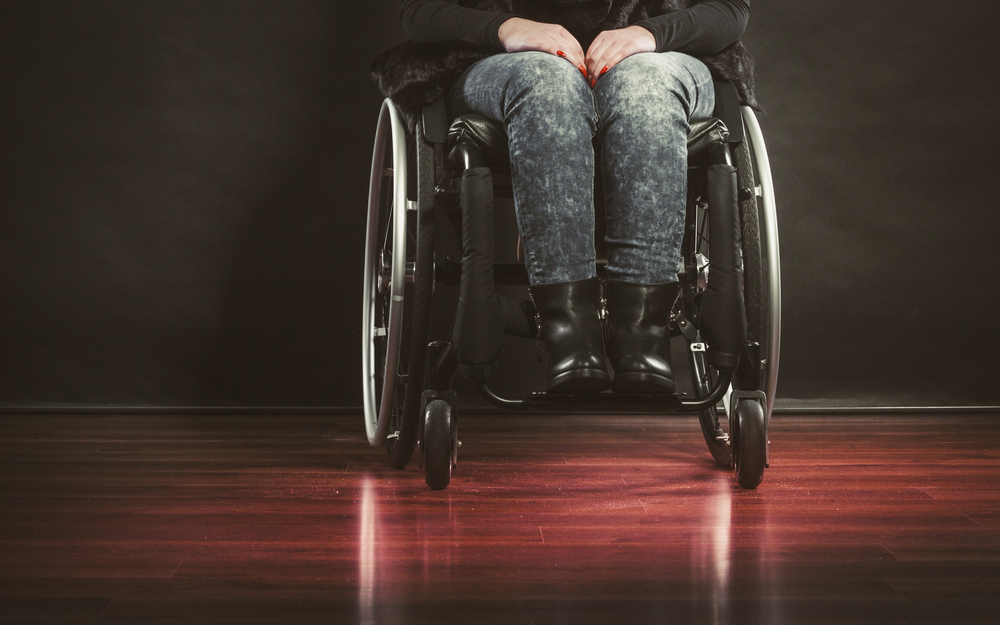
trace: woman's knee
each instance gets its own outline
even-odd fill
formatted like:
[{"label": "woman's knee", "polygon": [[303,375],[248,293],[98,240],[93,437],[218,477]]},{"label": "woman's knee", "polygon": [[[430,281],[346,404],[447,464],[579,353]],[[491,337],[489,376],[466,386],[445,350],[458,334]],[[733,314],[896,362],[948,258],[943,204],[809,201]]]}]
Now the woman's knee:
[{"label": "woman's knee", "polygon": [[507,97],[508,111],[527,110],[534,114],[542,114],[554,120],[565,116],[581,118],[593,121],[596,116],[591,90],[582,73],[564,59],[543,52],[523,52],[505,55],[510,70]]},{"label": "woman's knee", "polygon": [[680,53],[649,53],[634,55],[625,59],[599,81],[595,89],[598,108],[604,116],[612,110],[627,111],[655,118],[682,116],[686,119],[710,115],[714,104],[714,92],[710,70],[701,61]]}]

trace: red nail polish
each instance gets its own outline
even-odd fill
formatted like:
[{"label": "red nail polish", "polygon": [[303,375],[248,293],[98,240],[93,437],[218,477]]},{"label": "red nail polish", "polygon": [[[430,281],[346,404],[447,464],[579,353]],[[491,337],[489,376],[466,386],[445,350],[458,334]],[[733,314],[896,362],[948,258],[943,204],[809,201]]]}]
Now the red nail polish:
[{"label": "red nail polish", "polygon": [[586,70],[585,66],[581,64],[578,67],[583,74],[586,75]]},{"label": "red nail polish", "polygon": [[590,84],[591,88],[594,88],[596,84],[597,80],[595,79],[591,79]]},{"label": "red nail polish", "polygon": [[562,58],[566,58],[566,53],[560,50],[556,50],[556,55]]},{"label": "red nail polish", "polygon": [[609,69],[607,66],[604,66],[600,73],[600,75],[602,75],[606,73]]}]

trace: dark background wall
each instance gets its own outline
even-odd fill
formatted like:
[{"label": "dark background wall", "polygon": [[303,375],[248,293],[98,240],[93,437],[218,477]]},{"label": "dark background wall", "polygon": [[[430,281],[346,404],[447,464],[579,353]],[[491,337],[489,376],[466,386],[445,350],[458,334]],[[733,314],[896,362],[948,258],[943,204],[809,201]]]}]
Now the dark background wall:
[{"label": "dark background wall", "polygon": [[[349,407],[360,405],[360,286],[367,173],[379,97],[367,80],[367,65],[377,51],[401,39],[394,0],[364,2],[175,0],[23,1],[0,3],[0,407],[76,406]],[[836,0],[822,3],[756,2],[745,42],[757,55],[759,93],[778,197],[785,295],[780,405],[999,405],[997,352],[998,202],[992,165],[999,135],[992,84],[1000,63],[991,43],[999,11],[989,0],[968,0],[955,12],[926,0]],[[522,364],[534,361],[534,346],[515,343],[507,359]],[[523,388],[539,368],[532,364],[508,382]]]}]

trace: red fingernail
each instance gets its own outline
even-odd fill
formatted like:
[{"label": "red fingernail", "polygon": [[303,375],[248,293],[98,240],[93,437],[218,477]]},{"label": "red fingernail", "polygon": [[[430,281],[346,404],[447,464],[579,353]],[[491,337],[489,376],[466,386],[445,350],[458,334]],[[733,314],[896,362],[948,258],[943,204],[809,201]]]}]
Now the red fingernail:
[{"label": "red fingernail", "polygon": [[596,84],[597,80],[595,79],[591,79],[590,84],[591,87],[594,88]]},{"label": "red fingernail", "polygon": [[583,74],[586,75],[586,69],[584,65],[582,64],[578,66],[578,67]]},{"label": "red fingernail", "polygon": [[562,58],[566,58],[566,53],[560,50],[556,50],[556,55]]},{"label": "red fingernail", "polygon": [[604,66],[600,73],[600,75],[602,75],[606,73],[609,69],[607,66]]}]

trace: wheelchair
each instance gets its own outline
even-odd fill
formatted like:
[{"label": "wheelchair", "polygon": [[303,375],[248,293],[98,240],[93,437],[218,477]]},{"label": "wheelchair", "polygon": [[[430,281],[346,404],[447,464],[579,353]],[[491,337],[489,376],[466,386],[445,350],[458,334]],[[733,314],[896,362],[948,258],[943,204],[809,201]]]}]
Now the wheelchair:
[{"label": "wheelchair", "polygon": [[[448,487],[458,458],[457,399],[452,382],[459,372],[472,380],[487,402],[506,410],[616,414],[697,414],[710,453],[719,465],[732,468],[741,488],[757,488],[769,463],[768,430],[777,381],[780,334],[780,273],[774,192],[763,138],[753,109],[741,105],[734,85],[716,80],[716,107],[713,118],[693,121],[689,141],[689,187],[680,294],[671,314],[670,334],[686,340],[692,392],[672,395],[560,394],[538,392],[518,397],[503,396],[490,385],[505,334],[538,340],[534,307],[529,299],[499,294],[496,285],[528,285],[524,263],[494,261],[494,196],[511,193],[504,130],[490,120],[470,115],[449,120],[443,100],[426,107],[409,124],[388,98],[379,113],[371,171],[364,266],[362,345],[363,404],[366,435],[372,447],[385,446],[392,466],[405,469],[417,448],[428,487],[438,490]],[[438,285],[459,286],[455,322],[446,341],[428,339],[433,300]],[[457,254],[442,254],[436,231],[450,231]]]}]

